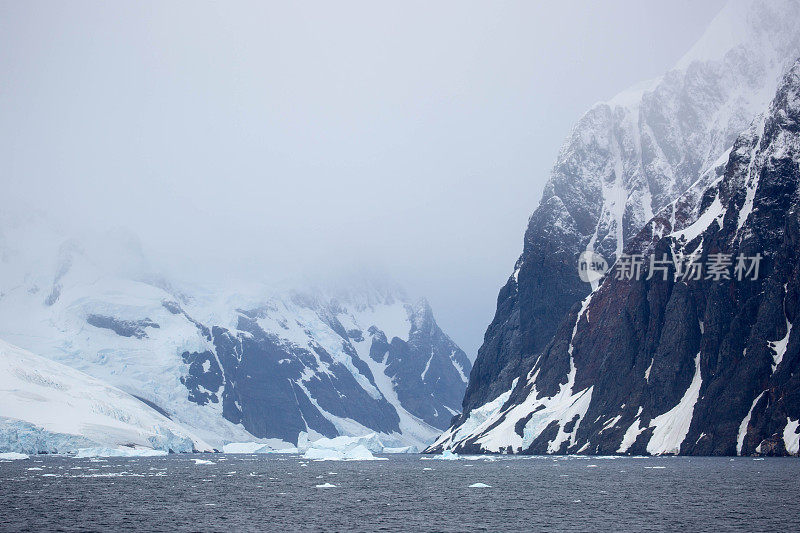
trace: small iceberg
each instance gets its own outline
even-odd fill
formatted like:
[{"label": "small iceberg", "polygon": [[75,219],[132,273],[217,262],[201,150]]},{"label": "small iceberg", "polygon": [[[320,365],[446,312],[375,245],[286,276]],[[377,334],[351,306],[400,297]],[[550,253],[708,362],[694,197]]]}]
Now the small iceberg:
[{"label": "small iceberg", "polygon": [[338,450],[344,450],[352,448],[356,446],[362,446],[373,453],[382,453],[385,447],[375,432],[365,435],[356,437],[346,436],[340,436],[333,438],[327,438],[323,437],[312,442],[309,442],[305,434],[298,438],[298,448],[304,451],[311,448],[320,448]]},{"label": "small iceberg", "polygon": [[317,461],[334,460],[347,460],[354,461],[379,460],[382,458],[376,458],[369,449],[362,445],[357,445],[344,449],[338,449],[313,447],[309,448],[303,456],[303,458]]},{"label": "small iceberg", "polygon": [[384,447],[382,453],[387,454],[415,454],[419,453],[419,447],[412,445],[407,446],[399,447]]},{"label": "small iceberg", "polygon": [[477,482],[479,483],[475,483],[469,486],[469,488],[491,488],[491,486],[483,483]]},{"label": "small iceberg", "polygon": [[115,457],[149,457],[166,456],[169,452],[162,450],[156,450],[148,448],[130,448],[124,447],[118,448],[97,447],[93,448],[79,448],[75,456],[77,458]]},{"label": "small iceberg", "polygon": [[231,443],[223,445],[223,453],[228,454],[260,454],[283,453],[299,453],[298,449],[294,447],[288,447],[274,448],[269,444],[253,442],[241,442],[237,443]]},{"label": "small iceberg", "polygon": [[433,459],[442,460],[459,460],[460,456],[456,453],[453,452],[449,450],[444,450],[442,454],[440,455],[434,456]]},{"label": "small iceberg", "polygon": [[325,482],[327,483],[316,485],[316,488],[336,488],[336,485],[329,483]]},{"label": "small iceberg", "polygon": [[331,449],[321,448],[310,448],[302,457],[306,459],[321,461],[322,460],[343,460],[343,455],[340,451]]},{"label": "small iceberg", "polygon": [[374,460],[376,459],[373,454],[369,449],[362,445],[358,445],[348,450],[344,451],[344,458],[347,460]]},{"label": "small iceberg", "polygon": [[254,442],[244,442],[240,443],[231,443],[223,445],[223,453],[228,454],[250,454],[267,453],[270,449],[268,445]]},{"label": "small iceberg", "polygon": [[394,440],[390,443],[394,446],[386,446],[379,435],[374,433],[358,436],[340,436],[333,438],[322,437],[314,441],[309,441],[307,433],[301,433],[298,438],[297,449],[301,453],[306,452],[312,449],[325,449],[345,452],[360,446],[366,449],[373,454],[389,454],[412,453],[419,453],[419,447],[412,445],[401,446],[402,442]]},{"label": "small iceberg", "polygon": [[26,460],[30,458],[28,455],[20,453],[12,452],[5,452],[0,454],[0,460],[4,460],[8,461],[15,460]]},{"label": "small iceberg", "polygon": [[195,465],[206,465],[215,464],[213,461],[201,459],[192,459],[193,462],[194,460]]}]

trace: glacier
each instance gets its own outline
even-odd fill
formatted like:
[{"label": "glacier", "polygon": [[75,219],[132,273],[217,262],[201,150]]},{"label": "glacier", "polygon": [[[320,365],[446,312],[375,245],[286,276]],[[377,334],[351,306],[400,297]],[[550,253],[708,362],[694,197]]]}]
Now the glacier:
[{"label": "glacier", "polygon": [[211,447],[200,438],[134,397],[85,374],[12,345],[0,340],[0,450],[31,454],[41,453],[73,453],[85,448],[107,446],[116,447],[125,445],[172,452],[211,451]]}]

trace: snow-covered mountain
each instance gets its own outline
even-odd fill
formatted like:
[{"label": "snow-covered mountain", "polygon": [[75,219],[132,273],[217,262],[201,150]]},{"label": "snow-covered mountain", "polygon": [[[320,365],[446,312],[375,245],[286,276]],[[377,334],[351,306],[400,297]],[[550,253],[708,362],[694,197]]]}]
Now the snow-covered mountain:
[{"label": "snow-covered mountain", "polygon": [[578,255],[586,249],[598,251],[611,263],[627,241],[659,210],[674,200],[725,154],[736,138],[768,104],[782,74],[800,52],[800,4],[797,0],[734,0],[719,13],[696,45],[666,75],[629,89],[609,101],[594,105],[577,123],[562,147],[538,207],[530,218],[522,252],[505,286],[500,290],[496,313],[476,358],[463,406],[466,413],[505,392],[519,373],[523,359],[537,355],[546,346],[569,309],[588,295],[592,287],[575,275]]},{"label": "snow-covered mountain", "polygon": [[[800,59],[784,78],[767,112],[738,137],[717,178],[701,191],[699,208],[689,216],[676,216],[672,206],[667,206],[626,246],[625,253],[667,255],[668,272],[648,279],[651,267],[645,264],[641,278],[626,279],[607,274],[599,288],[571,310],[551,342],[509,390],[469,414],[462,423],[443,434],[434,448],[476,451],[540,453],[624,453],[726,455],[757,453],[771,455],[798,454],[800,409],[800,341],[792,332],[800,306]],[[738,276],[731,263],[730,278],[684,277],[675,266],[690,258],[700,265],[709,265],[714,254],[750,257],[762,254],[758,276]],[[692,189],[675,204],[690,204],[697,195]]]},{"label": "snow-covered mountain", "polygon": [[[293,290],[253,286],[239,288],[184,285],[153,275],[136,239],[123,231],[111,231],[98,240],[66,238],[35,215],[3,220],[0,244],[0,339],[85,373],[136,397],[166,413],[171,419],[219,449],[224,443],[276,438],[295,445],[301,432],[313,437],[378,433],[385,445],[423,445],[431,442],[457,412],[471,366],[464,352],[440,330],[426,301],[409,302],[400,290],[368,283],[343,289]],[[6,415],[0,401],[0,417]]]},{"label": "snow-covered mountain", "polygon": [[[800,3],[793,0],[773,2],[733,1],[723,9],[694,48],[666,75],[636,87],[594,107],[583,116],[563,146],[538,208],[530,218],[522,253],[509,280],[499,294],[497,311],[475,363],[463,404],[464,412],[435,447],[491,451],[597,452],[578,437],[601,420],[613,426],[611,412],[620,405],[642,407],[624,383],[605,376],[619,387],[620,402],[595,415],[600,419],[579,423],[595,411],[591,380],[587,381],[570,342],[580,309],[594,288],[577,275],[577,257],[585,250],[599,252],[612,264],[626,246],[641,242],[640,231],[655,215],[673,225],[700,217],[705,189],[726,171],[733,143],[775,96],[781,77],[800,54]],[[588,365],[611,365],[613,347],[608,339],[596,338],[598,352]],[[569,356],[557,362],[546,355],[557,348],[569,351]],[[517,418],[510,427],[501,420],[511,408]],[[646,326],[648,317],[632,331],[622,328],[635,337]],[[684,391],[686,384],[681,381],[669,386]],[[624,376],[628,368],[606,369]],[[669,403],[674,397],[664,394],[658,402]]]}]

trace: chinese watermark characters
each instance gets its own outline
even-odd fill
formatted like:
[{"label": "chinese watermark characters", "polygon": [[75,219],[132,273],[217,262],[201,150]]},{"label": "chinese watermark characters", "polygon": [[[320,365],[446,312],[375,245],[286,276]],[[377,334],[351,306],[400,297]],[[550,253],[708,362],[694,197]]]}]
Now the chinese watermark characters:
[{"label": "chinese watermark characters", "polygon": [[613,267],[615,279],[620,280],[661,279],[667,281],[671,267],[674,271],[676,281],[695,281],[702,280],[721,281],[735,279],[740,281],[745,279],[758,280],[760,265],[763,257],[759,252],[753,256],[716,253],[709,254],[703,263],[700,257],[690,257],[682,259],[670,260],[666,253],[659,258],[654,255],[646,257],[642,254],[622,254]]}]

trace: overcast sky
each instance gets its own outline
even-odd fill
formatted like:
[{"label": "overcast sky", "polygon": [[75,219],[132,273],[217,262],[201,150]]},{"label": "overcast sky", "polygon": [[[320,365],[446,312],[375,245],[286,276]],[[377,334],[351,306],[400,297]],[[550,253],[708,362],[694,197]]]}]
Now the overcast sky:
[{"label": "overcast sky", "polygon": [[34,205],[68,225],[79,227],[125,226],[140,236],[147,250],[174,275],[216,280],[230,276],[269,281],[301,272],[313,276],[326,272],[380,270],[431,301],[439,323],[473,358],[495,309],[497,290],[504,284],[520,251],[527,218],[535,208],[560,144],[584,110],[635,83],[662,74],[685,53],[723,4],[720,0],[653,2],[631,0],[594,2],[254,2],[0,2],[0,205]]}]

